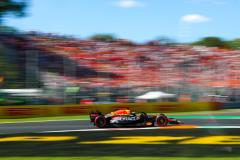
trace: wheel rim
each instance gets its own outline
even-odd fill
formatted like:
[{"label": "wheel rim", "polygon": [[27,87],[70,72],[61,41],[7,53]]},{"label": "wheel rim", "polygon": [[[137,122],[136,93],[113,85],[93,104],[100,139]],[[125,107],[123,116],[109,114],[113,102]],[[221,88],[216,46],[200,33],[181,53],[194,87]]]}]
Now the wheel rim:
[{"label": "wheel rim", "polygon": [[163,117],[158,117],[157,122],[158,126],[166,126],[167,124],[167,120]]},{"label": "wheel rim", "polygon": [[165,120],[164,119],[160,119],[160,123],[163,124]]},{"label": "wheel rim", "polygon": [[98,121],[98,125],[101,126],[105,125],[104,124],[104,121],[102,119]]},{"label": "wheel rim", "polygon": [[105,127],[106,123],[106,121],[104,117],[99,117],[97,118],[95,123],[97,127],[101,128]]}]

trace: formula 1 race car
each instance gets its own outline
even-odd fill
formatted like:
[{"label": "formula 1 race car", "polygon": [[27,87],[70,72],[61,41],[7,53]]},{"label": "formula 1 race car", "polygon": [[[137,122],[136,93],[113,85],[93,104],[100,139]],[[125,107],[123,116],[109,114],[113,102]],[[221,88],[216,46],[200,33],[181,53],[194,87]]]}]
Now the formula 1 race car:
[{"label": "formula 1 race car", "polygon": [[147,115],[147,114],[143,112],[139,113],[131,112],[127,114],[114,114],[120,110],[106,114],[105,115],[98,111],[92,111],[90,114],[90,119],[91,121],[94,125],[95,126],[99,128],[116,127],[151,127],[155,126],[155,122],[159,127],[163,127],[169,125],[177,125],[182,123],[178,120],[173,118],[169,118],[165,115],[163,114],[151,115]]}]

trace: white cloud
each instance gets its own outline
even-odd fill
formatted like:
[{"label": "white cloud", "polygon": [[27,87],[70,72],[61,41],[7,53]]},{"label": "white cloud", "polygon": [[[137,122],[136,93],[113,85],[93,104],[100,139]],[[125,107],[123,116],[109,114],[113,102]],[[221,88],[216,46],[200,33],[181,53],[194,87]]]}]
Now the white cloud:
[{"label": "white cloud", "polygon": [[210,20],[210,18],[202,15],[196,14],[190,14],[183,16],[181,19],[181,21],[188,23],[201,23],[206,22]]},{"label": "white cloud", "polygon": [[140,7],[144,6],[142,5],[144,4],[136,0],[117,0],[119,1],[115,4],[118,6],[124,8],[129,8]]}]

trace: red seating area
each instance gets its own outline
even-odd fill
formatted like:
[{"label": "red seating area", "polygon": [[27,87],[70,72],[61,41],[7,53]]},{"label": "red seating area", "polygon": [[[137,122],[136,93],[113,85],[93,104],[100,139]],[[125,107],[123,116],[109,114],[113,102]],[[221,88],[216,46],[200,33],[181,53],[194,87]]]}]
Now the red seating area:
[{"label": "red seating area", "polygon": [[[49,52],[67,57],[77,62],[80,66],[84,66],[95,70],[99,72],[108,72],[118,74],[119,78],[101,78],[97,77],[76,79],[77,78],[64,77],[66,81],[70,81],[76,84],[87,84],[93,87],[98,86],[121,87],[121,86],[142,87],[160,87],[165,86],[176,87],[180,87],[184,84],[200,87],[225,88],[240,88],[240,51],[226,50],[225,49],[201,47],[195,47],[188,45],[182,45],[170,46],[158,44],[135,44],[126,40],[119,40],[112,42],[102,42],[91,40],[83,40],[72,38],[67,38],[45,34],[27,34],[26,37],[31,42],[31,46]],[[16,41],[13,43],[21,43]]]}]

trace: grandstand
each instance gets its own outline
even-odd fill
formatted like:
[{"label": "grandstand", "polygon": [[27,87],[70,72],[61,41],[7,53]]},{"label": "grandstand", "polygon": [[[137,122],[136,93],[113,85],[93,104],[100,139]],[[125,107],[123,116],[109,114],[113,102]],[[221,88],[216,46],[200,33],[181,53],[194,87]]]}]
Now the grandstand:
[{"label": "grandstand", "polygon": [[[19,70],[19,76],[13,80],[23,84],[17,87],[32,88],[43,88],[51,95],[57,97],[64,97],[64,103],[78,103],[83,99],[90,99],[94,102],[104,101],[105,102],[116,102],[120,99],[128,102],[135,101],[134,97],[148,91],[160,90],[175,94],[181,97],[181,95],[189,95],[191,101],[203,101],[208,94],[217,94],[229,96],[231,100],[237,100],[239,93],[240,81],[239,77],[240,57],[240,50],[229,50],[211,47],[196,47],[188,45],[179,45],[171,46],[158,43],[135,44],[126,40],[117,40],[109,42],[90,40],[84,40],[68,37],[32,32],[17,35],[13,34],[9,35],[3,34],[0,35],[1,42],[4,47],[4,55],[8,57],[7,60],[14,61],[10,64],[16,64]],[[69,92],[64,92],[70,87],[78,87],[79,89]],[[10,87],[2,85],[3,88]]]}]

